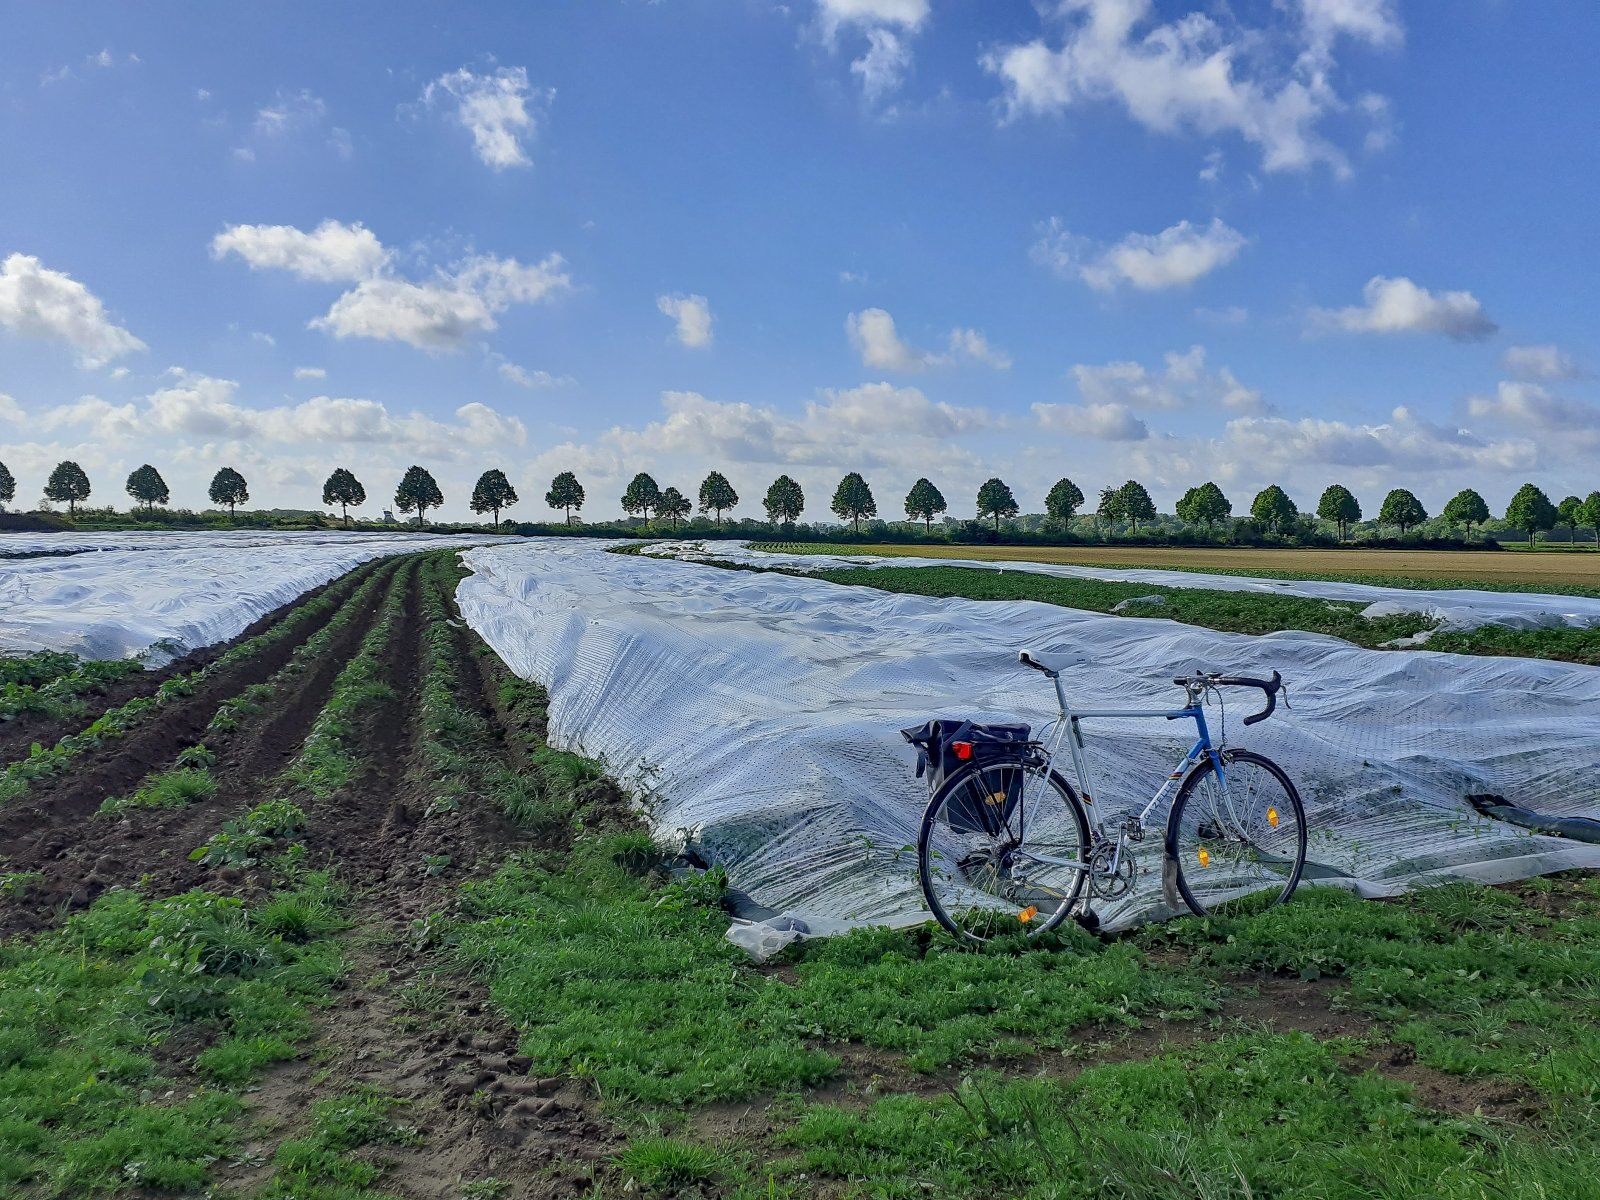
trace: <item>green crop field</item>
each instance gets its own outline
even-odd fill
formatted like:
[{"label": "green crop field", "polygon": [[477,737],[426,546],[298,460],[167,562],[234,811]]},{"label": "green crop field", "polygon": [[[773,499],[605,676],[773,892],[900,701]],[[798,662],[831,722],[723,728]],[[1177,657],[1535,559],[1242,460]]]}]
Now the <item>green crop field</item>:
[{"label": "green crop field", "polygon": [[[452,551],[372,562],[276,615],[253,636],[204,660],[132,676],[62,659],[0,660],[22,701],[0,728],[0,1189],[17,1196],[199,1196],[309,1200],[459,1197],[1287,1197],[1579,1197],[1600,1195],[1600,875],[1575,873],[1498,889],[1458,884],[1383,903],[1310,889],[1285,908],[1229,921],[1188,919],[1108,938],[1070,928],[1048,943],[966,951],[932,928],[872,929],[801,945],[758,967],[725,940],[727,881],[719,872],[678,870],[601,764],[547,745],[545,691],[516,677],[460,620],[451,596],[463,571]],[[1258,612],[1188,611],[1179,595],[1171,616],[1276,622]],[[1351,636],[1350,615],[1328,611],[1330,630]]]}]

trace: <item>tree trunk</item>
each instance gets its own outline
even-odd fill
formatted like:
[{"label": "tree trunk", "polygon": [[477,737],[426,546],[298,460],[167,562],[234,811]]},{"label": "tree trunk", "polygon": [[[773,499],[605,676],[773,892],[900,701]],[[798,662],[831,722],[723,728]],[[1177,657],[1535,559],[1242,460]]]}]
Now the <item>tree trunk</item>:
[{"label": "tree trunk", "polygon": [[423,526],[423,520],[424,508],[420,504],[417,509],[417,522],[419,529]]}]

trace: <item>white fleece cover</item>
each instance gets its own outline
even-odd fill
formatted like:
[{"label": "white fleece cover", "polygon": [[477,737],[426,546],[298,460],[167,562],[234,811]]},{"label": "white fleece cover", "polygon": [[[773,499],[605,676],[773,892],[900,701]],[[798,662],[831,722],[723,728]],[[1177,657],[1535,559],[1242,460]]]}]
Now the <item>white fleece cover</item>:
[{"label": "white fleece cover", "polygon": [[54,551],[52,557],[0,558],[0,652],[69,651],[87,658],[108,659],[141,656],[152,668],[190,650],[234,638],[259,617],[371,559],[419,550],[514,540],[487,536],[398,533],[258,531],[192,532],[165,531],[124,533],[0,534],[0,555]]},{"label": "white fleece cover", "polygon": [[676,541],[651,544],[645,553],[687,560],[715,560],[794,570],[944,566],[994,572],[1025,572],[1059,577],[1207,590],[1257,592],[1364,604],[1364,615],[1375,618],[1416,611],[1436,620],[1440,629],[1466,629],[1492,623],[1518,629],[1558,626],[1586,627],[1600,624],[1600,599],[1558,595],[1464,589],[1404,589],[1347,581],[1285,580],[1149,568],[1103,568],[1068,564],[866,555],[800,554],[754,550],[747,541]]},{"label": "white fleece cover", "polygon": [[[858,924],[924,920],[913,849],[927,792],[899,730],[935,716],[1027,721],[1038,732],[1055,712],[1049,681],[1016,663],[1020,647],[1071,656],[1068,693],[1079,707],[1175,705],[1182,698],[1169,678],[1196,665],[1262,676],[1279,669],[1291,686],[1292,709],[1247,730],[1238,721],[1260,703],[1255,693],[1231,693],[1225,726],[1230,740],[1274,756],[1297,781],[1307,805],[1316,875],[1368,895],[1391,894],[1427,879],[1456,876],[1497,882],[1600,861],[1600,847],[1549,838],[1476,816],[1462,797],[1483,790],[1550,814],[1600,816],[1600,669],[1554,662],[1361,649],[1334,638],[1293,632],[1259,637],[1214,632],[1157,618],[1120,618],[1039,603],[932,599],[795,577],[603,552],[604,542],[534,538],[520,544],[470,550],[458,598],[465,617],[517,673],[549,688],[551,742],[604,760],[617,777],[643,795],[658,836],[686,833],[758,906],[804,919],[818,933]],[[1113,818],[1144,803],[1188,744],[1185,729],[1160,721],[1086,723],[1098,798]],[[1146,841],[1134,897],[1100,911],[1112,926],[1161,911],[1159,837]]]}]

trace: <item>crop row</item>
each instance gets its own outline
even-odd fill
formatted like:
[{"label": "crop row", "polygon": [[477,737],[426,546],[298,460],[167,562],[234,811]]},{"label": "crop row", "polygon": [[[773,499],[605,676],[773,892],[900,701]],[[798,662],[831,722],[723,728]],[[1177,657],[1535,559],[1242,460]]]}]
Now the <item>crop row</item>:
[{"label": "crop row", "polygon": [[[192,695],[198,685],[278,646],[318,620],[329,618],[327,625],[298,649],[283,671],[299,671],[325,649],[335,635],[360,609],[360,605],[383,578],[378,563],[362,565],[311,601],[297,607],[267,630],[233,647],[204,668],[165,680],[152,696],[134,698],[106,712],[80,732],[64,736],[53,746],[32,745],[29,755],[0,769],[0,805],[25,795],[33,782],[64,772],[82,753],[125,737],[161,707]],[[217,732],[228,732],[233,711],[260,700],[267,692],[267,685],[257,685],[224,703],[212,725]]]}]

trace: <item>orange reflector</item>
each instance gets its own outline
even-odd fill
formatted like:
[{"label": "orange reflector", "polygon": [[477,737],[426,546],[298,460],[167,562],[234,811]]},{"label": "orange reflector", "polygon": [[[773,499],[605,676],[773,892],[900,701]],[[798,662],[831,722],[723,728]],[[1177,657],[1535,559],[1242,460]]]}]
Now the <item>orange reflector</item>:
[{"label": "orange reflector", "polygon": [[1209,853],[1204,847],[1200,847],[1197,852],[1198,863],[1202,867],[1206,867],[1209,865],[1210,857]]},{"label": "orange reflector", "polygon": [[1267,811],[1267,819],[1270,826],[1276,828],[1279,823],[1279,816],[1276,807],[1269,807]]},{"label": "orange reflector", "polygon": [[953,742],[950,747],[958,760],[968,760],[972,758],[973,754],[973,745],[969,742]]},{"label": "orange reflector", "polygon": [[1003,805],[1006,800],[1006,793],[1002,792],[994,792],[988,798],[987,803],[992,806]]},{"label": "orange reflector", "polygon": [[1025,923],[1029,922],[1037,916],[1038,912],[1037,906],[1030,906],[1020,911],[1018,915],[1019,921]]}]

